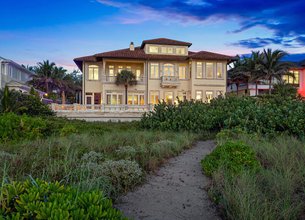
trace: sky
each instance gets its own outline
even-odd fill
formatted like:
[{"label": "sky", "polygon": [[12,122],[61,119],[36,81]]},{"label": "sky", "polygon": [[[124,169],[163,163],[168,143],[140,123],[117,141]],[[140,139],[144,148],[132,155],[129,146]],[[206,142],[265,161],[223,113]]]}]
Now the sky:
[{"label": "sky", "polygon": [[194,43],[189,50],[196,51],[205,50],[230,55],[247,54],[254,50],[261,50],[265,48],[281,49],[293,54],[305,54],[305,0],[299,0],[164,0],[160,1],[154,0],[134,0],[128,1],[118,0],[0,0],[0,56],[11,59],[20,64],[33,65],[44,60],[49,60],[71,71],[77,68],[73,61],[74,58],[117,49],[127,48],[132,40],[138,46],[143,40],[163,37]]}]

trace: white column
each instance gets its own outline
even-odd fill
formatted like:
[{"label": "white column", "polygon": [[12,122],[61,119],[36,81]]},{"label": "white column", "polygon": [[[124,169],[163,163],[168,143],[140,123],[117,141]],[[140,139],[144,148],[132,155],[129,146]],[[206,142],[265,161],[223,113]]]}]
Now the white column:
[{"label": "white column", "polygon": [[86,70],[85,72],[85,65],[83,61],[82,66],[82,74],[83,72],[82,77],[82,102],[80,102],[84,105],[86,104],[85,101],[85,91],[86,93],[85,89],[86,91],[85,86],[85,81],[86,79],[85,74]]}]

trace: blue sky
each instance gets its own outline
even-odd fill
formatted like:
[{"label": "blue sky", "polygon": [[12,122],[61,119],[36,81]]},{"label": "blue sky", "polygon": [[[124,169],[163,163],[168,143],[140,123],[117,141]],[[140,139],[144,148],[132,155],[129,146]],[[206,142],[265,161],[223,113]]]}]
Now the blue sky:
[{"label": "blue sky", "polygon": [[141,0],[126,1],[122,0],[62,0],[58,1],[42,0],[2,0],[1,4],[0,23],[0,56],[14,60],[19,63],[33,65],[40,61],[48,59],[70,70],[76,68],[73,62],[73,58],[110,50],[126,48],[132,40],[137,46],[145,39],[164,37],[193,42],[192,51],[207,50],[232,55],[248,53],[252,50],[258,50],[264,48],[279,48],[291,53],[305,53],[305,21],[304,17],[305,5],[305,0],[255,0],[165,0],[161,1]]}]

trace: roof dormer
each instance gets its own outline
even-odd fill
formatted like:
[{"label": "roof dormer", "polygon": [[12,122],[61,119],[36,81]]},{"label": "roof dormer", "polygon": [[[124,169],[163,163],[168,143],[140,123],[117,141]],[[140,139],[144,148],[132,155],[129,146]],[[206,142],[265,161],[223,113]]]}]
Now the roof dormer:
[{"label": "roof dormer", "polygon": [[156,38],[158,39],[145,40],[142,42],[141,49],[144,49],[145,53],[147,54],[151,54],[170,55],[187,56],[188,54],[188,49],[192,44],[188,42],[179,41],[165,38]]}]

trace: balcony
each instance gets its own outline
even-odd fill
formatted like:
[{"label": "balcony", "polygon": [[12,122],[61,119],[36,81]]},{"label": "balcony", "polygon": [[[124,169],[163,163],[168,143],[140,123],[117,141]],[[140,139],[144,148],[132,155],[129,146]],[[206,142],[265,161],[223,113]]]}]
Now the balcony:
[{"label": "balcony", "polygon": [[161,87],[168,87],[173,88],[178,86],[179,85],[180,85],[179,77],[177,76],[162,76],[161,79]]},{"label": "balcony", "polygon": [[[102,82],[105,83],[110,84],[114,84],[116,81],[116,76],[103,75],[102,78]],[[143,76],[141,77],[140,77],[136,79],[138,85],[139,84],[144,84],[145,82],[145,77]]]}]

